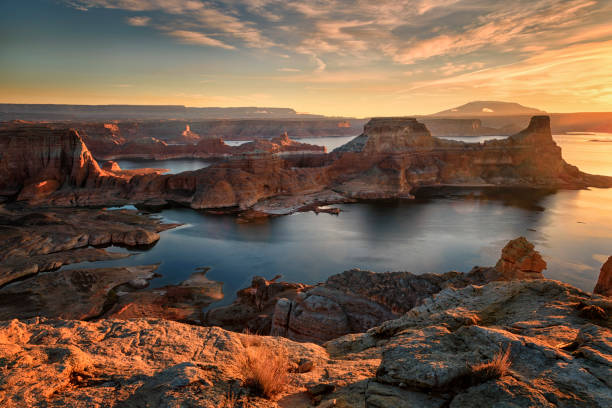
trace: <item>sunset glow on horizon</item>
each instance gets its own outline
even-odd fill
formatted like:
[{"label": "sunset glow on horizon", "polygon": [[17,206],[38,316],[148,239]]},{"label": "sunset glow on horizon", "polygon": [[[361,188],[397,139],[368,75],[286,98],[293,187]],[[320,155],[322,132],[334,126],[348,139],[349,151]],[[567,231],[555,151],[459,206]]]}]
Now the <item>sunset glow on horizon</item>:
[{"label": "sunset glow on horizon", "polygon": [[612,111],[612,1],[544,0],[493,2],[484,0],[350,1],[333,0],[327,1],[234,0],[226,1],[176,0],[7,0],[0,5],[0,103],[133,104],[204,106],[261,106],[290,107],[299,112],[356,117],[429,114],[474,100],[500,100],[516,102],[551,112]]}]

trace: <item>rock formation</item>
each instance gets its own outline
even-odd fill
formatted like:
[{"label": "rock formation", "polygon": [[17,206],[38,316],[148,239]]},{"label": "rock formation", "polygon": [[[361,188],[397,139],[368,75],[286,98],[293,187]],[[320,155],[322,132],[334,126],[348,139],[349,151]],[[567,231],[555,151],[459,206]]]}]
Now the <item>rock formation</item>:
[{"label": "rock formation", "polygon": [[158,232],[177,226],[170,224],[163,224],[158,220],[137,215],[133,210],[109,211],[86,209],[56,209],[52,210],[8,209],[0,207],[0,286],[21,278],[39,273],[56,269],[66,264],[88,261],[115,259],[128,256],[126,254],[112,253],[92,246],[102,246],[115,245],[136,247],[153,245],[159,238]]},{"label": "rock formation", "polygon": [[205,318],[206,324],[220,326],[227,329],[241,331],[245,328],[257,333],[277,335],[300,341],[324,342],[349,333],[358,333],[397,317],[418,305],[424,300],[449,287],[458,288],[476,284],[480,285],[493,281],[504,281],[520,279],[543,279],[542,271],[546,266],[540,255],[525,238],[521,237],[509,242],[502,251],[501,258],[495,268],[476,267],[468,273],[450,272],[443,274],[428,274],[416,275],[409,272],[394,272],[378,273],[354,269],[329,277],[325,283],[311,286],[266,280],[260,277],[254,278],[251,287],[238,291],[236,301],[231,305],[209,310]]},{"label": "rock formation", "polygon": [[[141,158],[146,159],[197,158],[222,158],[226,156],[254,153],[291,153],[302,152],[317,153],[326,151],[323,147],[293,141],[287,137],[283,140],[271,136],[280,133],[286,135],[287,131],[281,132],[284,126],[264,121],[229,122],[224,125],[224,121],[186,123],[178,121],[158,121],[154,122],[123,122],[116,124],[84,123],[70,123],[66,125],[76,128],[97,159]],[[238,146],[231,146],[224,143],[224,139],[245,139],[255,141]],[[266,133],[264,138],[260,133],[264,130],[255,130],[262,127],[269,129],[279,129],[278,133]],[[302,134],[298,122],[288,128],[298,135]],[[248,128],[254,131],[249,138]],[[302,123],[303,127],[308,128],[308,123]]]},{"label": "rock formation", "polygon": [[[223,160],[203,169],[171,175],[161,175],[159,171],[103,171],[94,162],[77,132],[27,126],[18,127],[19,131],[5,129],[4,145],[12,154],[3,156],[0,167],[8,170],[0,181],[0,195],[27,200],[30,204],[63,206],[141,204],[153,199],[177,203],[199,209],[233,209],[241,211],[254,209],[262,213],[283,214],[308,206],[362,199],[411,198],[415,190],[422,187],[451,185],[466,186],[512,186],[540,188],[612,187],[612,177],[589,175],[566,163],[551,135],[548,117],[533,117],[528,128],[504,140],[494,140],[481,144],[470,144],[433,138],[425,126],[411,118],[374,118],[366,125],[364,133],[331,154],[318,153],[309,146],[291,141],[286,135],[269,141],[258,141],[235,147],[226,146],[221,139],[206,139],[191,147],[191,157],[198,157],[200,144],[211,144],[232,152]],[[48,161],[46,145],[55,145],[56,156],[77,158],[70,165],[64,160]],[[43,146],[31,153],[27,143]],[[175,148],[168,144],[164,149]]]},{"label": "rock formation", "polygon": [[[314,404],[324,407],[481,407],[485,406],[548,407],[609,407],[612,403],[611,320],[590,320],[581,316],[576,305],[595,306],[612,313],[611,301],[590,298],[588,294],[559,282],[541,279],[523,281],[493,282],[483,286],[468,286],[461,289],[448,288],[398,319],[389,321],[364,333],[344,336],[319,346],[280,338],[240,334],[213,327],[201,327],[162,320],[148,319],[84,321],[44,319],[0,321],[0,370],[3,380],[0,386],[1,404],[8,408],[27,406],[83,406],[94,407],[189,406],[218,407],[228,403],[228,395],[256,407],[308,407]],[[272,351],[286,354],[292,366],[287,384],[276,401],[262,398],[242,380],[241,361],[253,343]],[[472,367],[489,362],[503,350],[509,350],[510,367],[497,375],[475,376]],[[298,370],[305,360],[310,370]]]},{"label": "rock formation", "polygon": [[599,294],[605,296],[612,297],[612,255],[603,265],[600,272],[597,283],[594,289],[594,293]]},{"label": "rock formation", "polygon": [[504,280],[523,279],[542,279],[542,270],[546,269],[546,263],[538,252],[534,250],[534,246],[522,236],[509,242],[502,251],[502,255],[495,268],[502,276]]},{"label": "rock formation", "polygon": [[110,178],[98,165],[75,130],[56,130],[43,126],[16,126],[0,130],[0,195],[9,196],[19,195],[19,199],[27,199],[50,194],[64,186],[72,188],[90,188],[99,187]]}]

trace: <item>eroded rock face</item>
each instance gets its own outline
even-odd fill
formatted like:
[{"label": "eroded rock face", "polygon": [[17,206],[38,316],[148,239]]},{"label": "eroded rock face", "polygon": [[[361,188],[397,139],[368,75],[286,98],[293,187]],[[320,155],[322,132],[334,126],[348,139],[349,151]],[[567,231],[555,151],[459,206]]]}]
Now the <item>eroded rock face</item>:
[{"label": "eroded rock face", "polygon": [[[323,154],[322,148],[291,141],[286,135],[267,141],[260,140],[235,147],[225,145],[221,139],[201,139],[197,146],[189,145],[187,156],[182,150],[185,146],[164,144],[162,155],[151,154],[151,158],[194,157],[212,157],[202,152],[219,148],[215,155],[224,159],[201,170],[162,176],[162,170],[105,172],[95,165],[77,133],[30,126],[4,128],[6,149],[10,144],[11,157],[26,159],[14,166],[3,156],[0,168],[12,169],[6,180],[0,179],[0,195],[19,198],[35,205],[67,206],[140,204],[155,198],[190,206],[197,209],[222,209],[233,208],[244,212],[258,205],[257,212],[288,213],[312,204],[308,198],[318,194],[322,200],[318,205],[327,203],[323,197],[333,197],[331,203],[361,199],[411,198],[415,188],[440,185],[511,186],[542,188],[580,188],[589,186],[612,187],[612,177],[596,176],[583,173],[563,160],[560,149],[552,139],[548,117],[537,116],[532,118],[529,127],[505,140],[493,140],[478,145],[433,138],[424,125],[411,118],[375,118],[366,125],[364,133],[330,155]],[[51,144],[48,133],[55,139],[69,141],[56,146],[54,155],[76,158],[71,166],[62,161],[49,161],[46,157],[46,148],[36,149],[32,156],[28,144],[46,146]],[[263,202],[286,203],[280,211],[264,206]],[[134,139],[135,152],[146,153],[146,145]],[[20,132],[26,132],[32,143],[26,143]],[[39,163],[57,163],[43,168]]]},{"label": "eroded rock face", "polygon": [[494,268],[501,274],[500,278],[505,280],[520,279],[543,279],[542,272],[547,267],[546,263],[538,252],[534,250],[534,245],[532,244],[523,237],[510,241],[503,249],[500,259]]},{"label": "eroded rock face", "polygon": [[214,308],[207,311],[204,321],[205,325],[213,325],[240,332],[247,330],[253,333],[269,334],[271,329],[271,317],[279,301],[283,302],[293,298],[310,286],[304,284],[284,282],[279,282],[275,279],[267,280],[263,277],[255,276],[252,280],[251,286],[237,292],[237,298],[232,304],[224,307]]},{"label": "eroded rock face", "polygon": [[594,289],[594,293],[599,294],[605,296],[612,297],[612,255],[604,264],[601,269],[598,279],[597,283]]},{"label": "eroded rock face", "polygon": [[63,186],[74,188],[86,188],[99,187],[107,183],[111,183],[112,179],[98,165],[76,131],[71,129],[52,129],[46,126],[26,125],[16,125],[0,129],[0,150],[2,154],[0,158],[0,195],[9,196],[19,195],[19,199],[25,200],[48,195]]}]

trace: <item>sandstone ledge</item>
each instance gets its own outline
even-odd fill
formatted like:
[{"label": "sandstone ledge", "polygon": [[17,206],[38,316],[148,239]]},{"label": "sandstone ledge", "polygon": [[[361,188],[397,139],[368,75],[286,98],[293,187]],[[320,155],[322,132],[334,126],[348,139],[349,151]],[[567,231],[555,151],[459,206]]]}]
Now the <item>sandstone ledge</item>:
[{"label": "sandstone ledge", "polygon": [[[230,390],[257,407],[308,407],[313,403],[304,390],[311,383],[331,383],[333,391],[323,396],[323,404],[350,407],[474,407],[506,405],[521,407],[608,407],[612,402],[612,337],[610,315],[612,304],[609,300],[585,293],[568,285],[548,280],[498,282],[459,289],[448,288],[399,319],[390,321],[363,334],[348,335],[319,346],[275,337],[261,336],[257,340],[266,347],[286,351],[290,360],[296,364],[303,359],[311,360],[313,369],[304,373],[292,372],[289,385],[276,401],[258,398],[242,385],[237,361],[244,350],[244,335],[213,327],[200,327],[162,320],[139,319],[123,321],[103,320],[96,322],[37,319],[0,322],[0,401],[5,407],[39,406],[137,407],[146,406],[219,406]],[[467,375],[468,365],[490,360],[500,350],[508,347],[511,353],[511,367],[506,375],[475,384],[459,381]],[[580,311],[587,306],[597,306],[608,313],[604,319],[586,318]]]}]

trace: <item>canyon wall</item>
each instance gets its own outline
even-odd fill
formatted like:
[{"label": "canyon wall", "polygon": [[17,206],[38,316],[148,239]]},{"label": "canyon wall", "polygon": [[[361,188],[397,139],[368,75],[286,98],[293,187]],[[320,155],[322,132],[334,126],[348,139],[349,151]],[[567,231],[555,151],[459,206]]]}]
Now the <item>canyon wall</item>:
[{"label": "canyon wall", "polygon": [[[101,205],[115,203],[141,203],[151,200],[166,200],[201,209],[228,208],[244,210],[257,206],[258,211],[269,212],[272,199],[275,207],[296,208],[312,203],[339,202],[356,199],[410,198],[416,188],[430,186],[500,186],[546,188],[612,187],[612,177],[589,175],[566,163],[551,135],[549,117],[537,116],[532,118],[526,129],[506,139],[473,144],[439,139],[432,136],[425,125],[412,118],[374,118],[367,123],[362,134],[330,154],[325,154],[316,147],[291,141],[286,135],[267,141],[259,140],[236,147],[227,146],[212,139],[199,142],[207,144],[206,149],[216,146],[224,152],[224,160],[199,170],[170,175],[162,175],[145,171],[139,174],[104,171],[97,166],[77,132],[32,126],[16,126],[2,137],[6,153],[1,164],[7,170],[2,184],[5,197],[20,193],[20,197],[37,204],[58,205]],[[47,190],[38,188],[37,194],[25,194],[34,184],[48,182],[56,188]],[[197,157],[198,145],[191,157]],[[50,148],[56,149],[48,158]],[[69,164],[64,157],[72,158]]]},{"label": "canyon wall", "polygon": [[24,200],[49,195],[61,189],[70,190],[104,188],[114,188],[116,178],[101,169],[76,131],[71,129],[54,129],[44,126],[37,126],[16,126],[0,129],[0,196],[17,196]]}]

